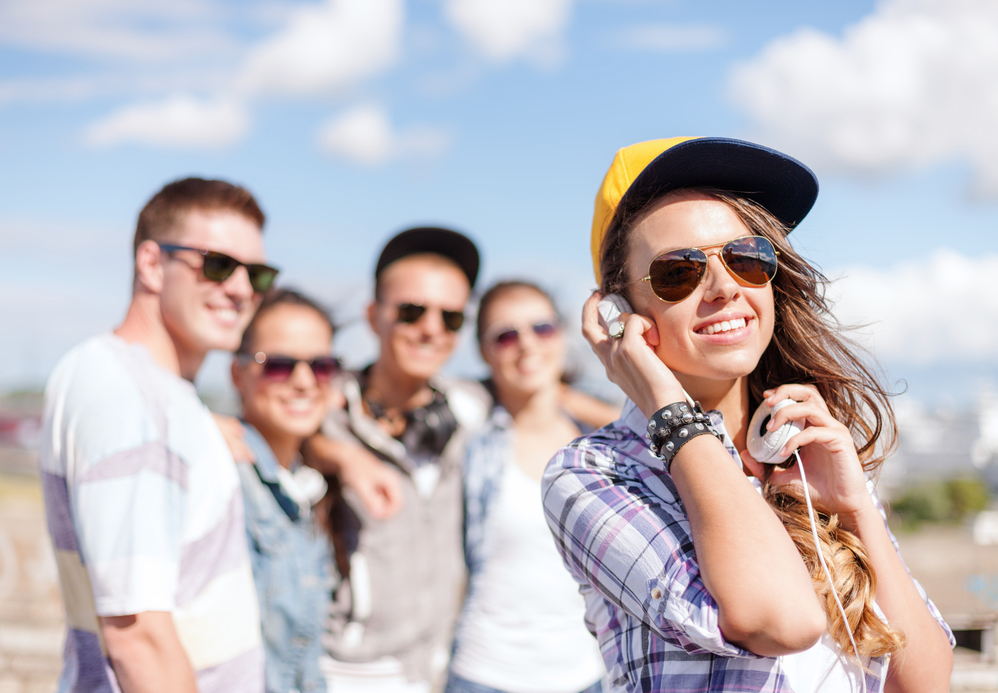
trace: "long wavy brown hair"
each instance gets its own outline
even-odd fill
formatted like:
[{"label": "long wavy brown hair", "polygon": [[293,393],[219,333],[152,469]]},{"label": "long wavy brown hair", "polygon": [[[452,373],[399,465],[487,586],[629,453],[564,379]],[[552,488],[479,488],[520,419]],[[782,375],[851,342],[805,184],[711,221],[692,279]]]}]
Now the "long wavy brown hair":
[{"label": "long wavy brown hair", "polygon": [[[795,251],[787,239],[788,228],[761,206],[735,193],[696,187],[685,191],[705,194],[729,205],[752,233],[769,238],[779,253],[779,269],[772,283],[775,312],[774,334],[754,370],[748,376],[750,411],[763,400],[762,392],[786,383],[812,384],[824,399],[832,416],[850,429],[865,473],[876,474],[896,443],[897,427],[888,393],[881,381],[880,372],[866,364],[864,350],[843,335],[844,329],[831,314],[825,296],[828,280]],[[815,505],[821,550],[831,574],[831,582],[846,611],[848,623],[844,623],[822,569],[812,535],[808,513],[801,491],[791,487],[777,489],[769,485],[769,466],[762,482],[765,498],[782,521],[809,570],[814,588],[825,610],[829,632],[844,652],[853,653],[848,633],[853,633],[860,656],[879,656],[903,650],[906,636],[879,618],[872,607],[877,585],[875,573],[861,540],[839,524],[837,516]],[[662,195],[623,203],[612,219],[601,248],[601,292],[628,295],[631,283],[626,260],[630,232]]]}]

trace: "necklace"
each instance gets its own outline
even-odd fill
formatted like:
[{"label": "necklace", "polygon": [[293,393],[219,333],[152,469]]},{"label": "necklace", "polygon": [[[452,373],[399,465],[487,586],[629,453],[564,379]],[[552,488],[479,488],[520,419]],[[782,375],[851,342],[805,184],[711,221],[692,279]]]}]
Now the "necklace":
[{"label": "necklace", "polygon": [[387,434],[394,438],[400,438],[405,431],[407,424],[407,420],[406,413],[399,407],[385,407],[378,403],[368,398],[367,392],[363,395],[363,403],[369,414],[381,424],[385,430]]},{"label": "necklace", "polygon": [[441,391],[430,389],[431,398],[429,402],[410,410],[404,410],[400,408],[387,408],[365,397],[364,403],[370,413],[380,424],[387,433],[403,443],[408,454],[419,464],[438,459],[457,428],[457,422],[447,403],[446,397]]}]

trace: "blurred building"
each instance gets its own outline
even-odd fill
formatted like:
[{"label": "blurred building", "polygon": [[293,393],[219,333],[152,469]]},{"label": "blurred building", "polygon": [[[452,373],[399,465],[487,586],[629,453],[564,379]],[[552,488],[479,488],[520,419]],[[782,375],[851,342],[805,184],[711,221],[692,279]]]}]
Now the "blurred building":
[{"label": "blurred building", "polygon": [[887,500],[905,486],[957,478],[981,478],[988,484],[993,495],[998,495],[998,393],[988,390],[982,393],[974,406],[959,409],[951,408],[930,409],[920,402],[902,398],[895,403],[899,432],[898,450],[885,463],[878,488]]}]

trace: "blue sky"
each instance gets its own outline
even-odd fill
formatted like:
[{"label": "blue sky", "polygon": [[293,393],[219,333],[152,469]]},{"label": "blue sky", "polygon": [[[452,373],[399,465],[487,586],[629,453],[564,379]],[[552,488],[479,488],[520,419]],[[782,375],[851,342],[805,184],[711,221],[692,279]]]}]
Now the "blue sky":
[{"label": "blue sky", "polygon": [[[341,322],[356,319],[368,295],[374,256],[385,239],[405,226],[432,221],[465,230],[482,245],[484,280],[527,275],[552,288],[572,319],[592,284],[587,244],[593,195],[616,148],[641,140],[679,135],[724,135],[756,140],[796,155],[817,171],[822,189],[816,208],[792,237],[799,248],[836,281],[837,313],[844,321],[870,323],[862,335],[895,380],[906,379],[912,395],[931,401],[969,400],[984,377],[998,380],[998,293],[992,289],[998,261],[994,248],[998,216],[998,10],[991,0],[894,0],[887,2],[698,2],[679,0],[313,0],[294,3],[210,0],[7,0],[0,5],[0,349],[0,390],[40,385],[57,358],[76,342],[116,324],[128,300],[132,223],[139,208],[164,182],[190,174],[229,178],[253,189],[268,214],[267,246],[286,283],[305,288],[334,306]],[[343,330],[336,349],[358,364],[371,355],[372,343],[361,325]],[[211,358],[202,383],[209,390],[224,384],[224,359]],[[480,368],[468,344],[451,369],[470,374]]]}]

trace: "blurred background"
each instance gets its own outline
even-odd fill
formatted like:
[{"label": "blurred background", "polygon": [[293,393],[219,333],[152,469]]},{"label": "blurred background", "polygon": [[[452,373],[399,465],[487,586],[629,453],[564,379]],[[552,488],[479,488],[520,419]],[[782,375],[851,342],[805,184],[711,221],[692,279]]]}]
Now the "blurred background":
[{"label": "blurred background", "polygon": [[[249,186],[267,212],[266,245],[282,281],[326,300],[343,326],[335,350],[356,367],[372,359],[374,344],[359,318],[368,299],[376,254],[386,239],[404,227],[432,222],[464,230],[483,251],[482,287],[499,278],[532,277],[551,290],[572,326],[594,282],[587,246],[594,193],[616,149],[641,140],[680,135],[721,135],[754,140],[790,153],[815,169],[822,187],[816,207],[791,238],[798,249],[829,276],[836,315],[877,358],[897,396],[902,444],[881,479],[910,566],[966,639],[957,690],[998,690],[992,635],[998,594],[998,517],[990,508],[998,480],[998,326],[998,3],[988,0],[793,1],[583,0],[1,0],[0,5],[0,530],[0,692],[51,690],[61,639],[61,613],[34,474],[41,390],[52,366],[72,345],[119,322],[130,295],[132,229],[139,208],[165,182],[189,175],[225,178]],[[222,411],[232,408],[225,355],[211,355],[197,382],[205,400]],[[611,399],[619,397],[581,342],[573,352],[581,386]],[[474,378],[483,371],[468,334],[448,370]]]}]

